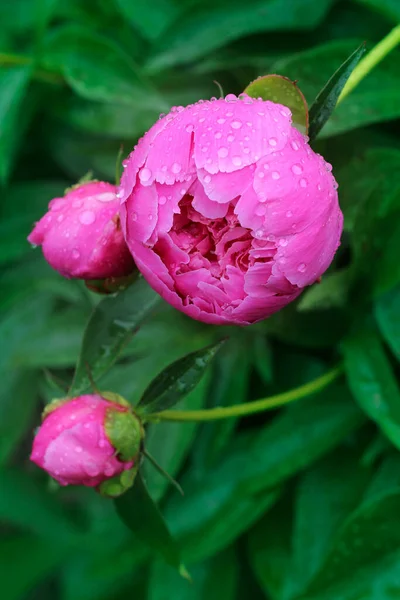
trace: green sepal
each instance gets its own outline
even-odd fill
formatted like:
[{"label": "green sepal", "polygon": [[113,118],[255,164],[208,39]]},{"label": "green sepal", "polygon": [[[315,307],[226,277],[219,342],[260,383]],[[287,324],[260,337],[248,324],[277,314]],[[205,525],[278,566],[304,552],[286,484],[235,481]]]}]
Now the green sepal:
[{"label": "green sepal", "polygon": [[57,398],[53,400],[48,404],[45,407],[42,412],[41,418],[43,420],[52,412],[67,402],[68,402],[72,399],[70,397],[66,397],[64,398]]},{"label": "green sepal", "polygon": [[98,489],[99,493],[103,496],[111,498],[115,498],[125,493],[128,489],[132,487],[140,465],[140,460],[137,460],[135,464],[131,469],[123,471],[123,472],[101,483]]},{"label": "green sepal", "polygon": [[104,425],[106,434],[110,442],[116,451],[120,460],[126,462],[134,459],[139,455],[144,435],[144,431],[140,421],[137,416],[130,411],[120,411],[111,407],[106,410],[105,424]]}]

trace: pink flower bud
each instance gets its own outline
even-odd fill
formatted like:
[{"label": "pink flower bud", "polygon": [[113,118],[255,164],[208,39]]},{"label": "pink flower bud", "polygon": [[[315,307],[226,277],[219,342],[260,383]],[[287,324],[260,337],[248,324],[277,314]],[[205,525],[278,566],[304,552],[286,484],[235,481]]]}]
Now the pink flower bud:
[{"label": "pink flower bud", "polygon": [[[62,485],[80,485],[96,487],[112,478],[117,482],[117,476],[137,465],[142,435],[142,430],[139,422],[128,406],[98,395],[84,395],[73,399],[54,401],[45,412],[44,420],[34,439],[31,460],[44,470]],[[106,393],[107,398],[118,399],[118,396]]]},{"label": "pink flower bud", "polygon": [[171,304],[191,317],[208,323],[245,325],[266,318],[296,298],[305,287],[316,281],[329,266],[338,247],[342,228],[342,216],[330,165],[310,148],[305,137],[291,125],[291,112],[287,107],[271,102],[230,95],[223,99],[202,102],[185,108],[176,107],[149,130],[129,157],[121,182],[121,222],[127,243],[138,267],[151,286]]},{"label": "pink flower bud", "polygon": [[134,263],[125,243],[119,221],[119,200],[116,195],[116,187],[108,183],[94,181],[81,184],[68,191],[63,198],[54,198],[49,205],[49,210],[35,226],[28,239],[33,245],[42,245],[43,254],[48,263],[66,278],[99,279],[124,276],[132,272],[134,268]]}]

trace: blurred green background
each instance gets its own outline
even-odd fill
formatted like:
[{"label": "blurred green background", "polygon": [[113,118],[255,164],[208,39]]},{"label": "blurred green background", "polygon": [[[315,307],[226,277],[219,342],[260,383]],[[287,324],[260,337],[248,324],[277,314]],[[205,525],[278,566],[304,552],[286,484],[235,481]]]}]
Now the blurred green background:
[{"label": "blurred green background", "polygon": [[[0,163],[1,199],[0,246],[1,275],[0,326],[0,595],[3,600],[119,600],[125,598],[156,600],[233,600],[241,598],[281,600],[398,600],[400,593],[400,395],[398,383],[400,350],[400,126],[400,49],[396,49],[344,100],[313,146],[333,164],[345,218],[342,246],[322,283],[306,291],[297,302],[265,322],[245,329],[229,329],[230,338],[201,384],[180,406],[188,408],[241,403],[295,387],[320,375],[343,358],[347,377],[318,394],[284,409],[246,419],[199,425],[164,423],[147,429],[148,449],[185,488],[183,499],[150,466],[146,468],[147,482],[181,548],[194,582],[189,584],[147,550],[119,520],[112,503],[88,489],[56,489],[28,459],[32,437],[44,403],[60,393],[54,380],[70,381],[86,321],[98,299],[79,282],[63,280],[25,240],[33,224],[44,212],[49,201],[91,169],[97,178],[113,181],[119,147],[128,153],[142,133],[169,107],[219,95],[217,81],[226,93],[240,93],[258,74],[279,73],[295,79],[310,103],[340,63],[365,39],[370,49],[400,21],[399,0],[0,0]],[[209,343],[221,331],[191,321],[164,304],[139,332],[101,385],[136,401],[150,380],[172,360]]]}]

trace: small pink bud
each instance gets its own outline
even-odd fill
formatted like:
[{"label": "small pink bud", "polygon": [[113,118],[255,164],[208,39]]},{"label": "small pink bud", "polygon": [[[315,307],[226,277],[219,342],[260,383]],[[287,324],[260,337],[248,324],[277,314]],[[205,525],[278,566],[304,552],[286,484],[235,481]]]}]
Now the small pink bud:
[{"label": "small pink bud", "polygon": [[75,186],[62,198],[55,198],[50,202],[48,211],[36,224],[27,241],[34,245],[41,245],[45,259],[51,266],[65,277],[85,279],[100,279],[130,275],[134,268],[134,263],[125,243],[119,222],[119,199],[117,198],[115,186],[104,182],[92,181]]},{"label": "small pink bud", "polygon": [[[90,487],[96,487],[113,478],[113,489],[118,491],[110,495],[116,495],[125,491],[119,488],[121,481],[127,482],[130,477],[122,477],[125,471],[135,472],[138,466],[140,449],[143,432],[140,423],[126,402],[117,395],[106,393],[102,395],[85,395],[70,399],[53,401],[45,411],[44,420],[35,437],[30,459],[62,485],[82,485]],[[133,484],[133,475],[128,486]]]}]

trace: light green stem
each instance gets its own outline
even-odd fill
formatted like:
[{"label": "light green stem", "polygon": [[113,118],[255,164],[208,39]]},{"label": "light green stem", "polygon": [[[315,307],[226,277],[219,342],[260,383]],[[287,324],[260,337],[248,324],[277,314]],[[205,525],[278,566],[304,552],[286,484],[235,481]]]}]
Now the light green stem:
[{"label": "light green stem", "polygon": [[236,417],[245,416],[275,408],[300,399],[320,391],[334,381],[343,373],[343,366],[339,365],[316,379],[306,384],[286,392],[255,401],[238,405],[201,410],[187,411],[164,411],[150,415],[146,420],[153,421],[157,421],[161,420],[166,421],[208,421]]},{"label": "light green stem", "polygon": [[376,65],[380,63],[400,42],[400,25],[398,25],[384,38],[361,60],[352,73],[349,78],[338,99],[337,104],[338,104],[364,79]]}]

